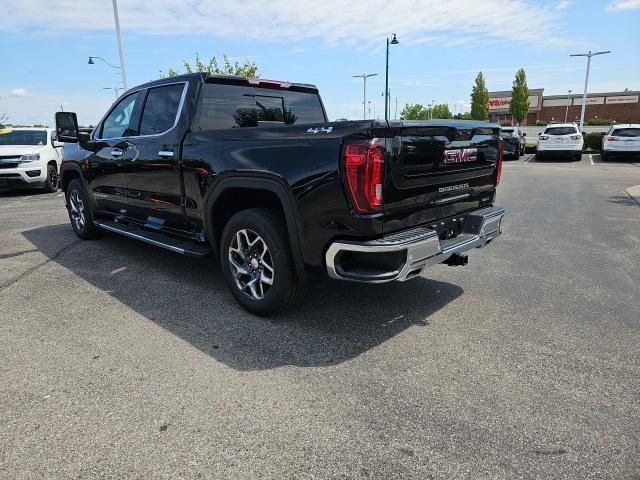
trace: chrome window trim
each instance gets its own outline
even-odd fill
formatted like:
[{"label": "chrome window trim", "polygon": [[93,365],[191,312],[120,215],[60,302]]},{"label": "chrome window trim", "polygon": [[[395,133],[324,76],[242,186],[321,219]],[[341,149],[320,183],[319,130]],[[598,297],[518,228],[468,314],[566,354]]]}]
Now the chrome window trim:
[{"label": "chrome window trim", "polygon": [[[97,132],[101,130],[104,121],[113,110],[113,108],[109,110],[107,114],[103,117],[94,130],[93,140],[114,140],[134,138],[150,138],[165,135],[175,128],[182,112],[189,84],[188,80],[187,81],[176,82],[168,83],[151,87],[140,88],[138,90],[127,92],[126,96],[136,93],[138,94],[143,90],[149,90],[166,86],[182,84],[184,85],[174,123],[169,129],[163,132],[156,134],[121,137],[97,138]],[[144,114],[144,106],[142,112],[140,119],[141,122]]]}]

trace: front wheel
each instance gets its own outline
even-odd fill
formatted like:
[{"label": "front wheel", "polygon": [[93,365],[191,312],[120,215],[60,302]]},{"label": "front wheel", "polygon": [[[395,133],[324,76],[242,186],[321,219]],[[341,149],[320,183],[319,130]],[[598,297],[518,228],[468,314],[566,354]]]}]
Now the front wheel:
[{"label": "front wheel", "polygon": [[220,256],[222,272],[228,286],[237,301],[248,311],[259,316],[268,316],[284,310],[291,306],[299,296],[302,289],[296,273],[285,222],[281,213],[276,210],[264,208],[256,208],[241,211],[233,216],[226,224],[222,233],[220,245]]},{"label": "front wheel", "polygon": [[80,180],[74,178],[69,184],[67,188],[66,195],[67,207],[71,224],[77,236],[83,239],[90,239],[95,238],[100,235],[101,231],[93,222],[93,217],[87,195]]}]

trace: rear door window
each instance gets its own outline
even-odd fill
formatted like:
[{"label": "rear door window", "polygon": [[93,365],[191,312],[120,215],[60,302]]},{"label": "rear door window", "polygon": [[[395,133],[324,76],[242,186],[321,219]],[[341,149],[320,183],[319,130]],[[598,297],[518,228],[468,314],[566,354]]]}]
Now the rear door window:
[{"label": "rear door window", "polygon": [[640,137],[640,128],[621,128],[619,129],[615,129],[611,134],[612,136],[625,137]]},{"label": "rear door window", "polygon": [[176,123],[180,101],[181,100],[185,84],[182,83],[152,88],[148,91],[140,126],[140,135],[154,135],[161,134],[171,129]]},{"label": "rear door window", "polygon": [[550,127],[546,129],[544,133],[550,135],[569,135],[577,133],[577,129],[574,127]]}]

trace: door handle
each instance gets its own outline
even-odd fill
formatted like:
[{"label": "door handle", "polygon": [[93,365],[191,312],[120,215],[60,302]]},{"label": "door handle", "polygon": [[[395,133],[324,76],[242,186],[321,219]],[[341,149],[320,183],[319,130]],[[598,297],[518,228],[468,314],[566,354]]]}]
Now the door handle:
[{"label": "door handle", "polygon": [[158,152],[158,156],[162,157],[163,158],[168,158],[173,157],[174,153],[175,152],[170,151],[162,150]]},{"label": "door handle", "polygon": [[111,156],[116,157],[120,157],[122,156],[124,152],[121,150],[115,149],[111,151]]}]

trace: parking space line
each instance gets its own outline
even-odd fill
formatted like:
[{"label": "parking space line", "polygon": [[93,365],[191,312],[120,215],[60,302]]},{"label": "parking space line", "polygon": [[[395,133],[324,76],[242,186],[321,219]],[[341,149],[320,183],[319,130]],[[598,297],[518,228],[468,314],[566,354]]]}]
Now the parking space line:
[{"label": "parking space line", "polygon": [[535,157],[535,154],[531,154],[528,159],[523,162],[523,164],[527,164],[530,161]]},{"label": "parking space line", "polygon": [[595,163],[594,163],[592,154],[588,154],[589,160],[591,165],[594,166],[595,166]]}]

